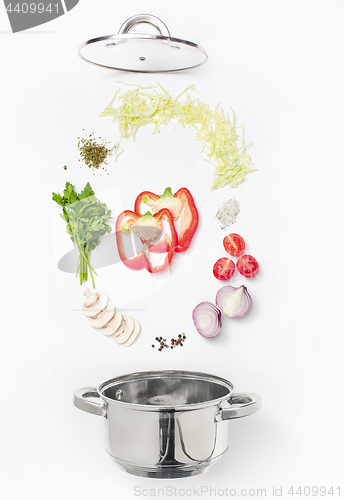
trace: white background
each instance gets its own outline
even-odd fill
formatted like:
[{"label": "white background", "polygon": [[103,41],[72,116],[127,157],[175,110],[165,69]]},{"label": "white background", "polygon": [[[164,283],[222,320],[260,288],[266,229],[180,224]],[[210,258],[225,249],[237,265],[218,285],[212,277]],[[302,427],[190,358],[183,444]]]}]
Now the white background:
[{"label": "white background", "polygon": [[[134,488],[198,487],[231,488],[267,488],[267,498],[272,498],[272,487],[282,487],[285,499],[290,486],[341,486],[343,461],[343,365],[343,172],[343,5],[341,1],[197,0],[166,2],[133,0],[129,2],[80,0],[78,7],[56,20],[23,33],[11,34],[4,8],[0,6],[1,84],[1,334],[0,491],[4,500],[53,499],[135,498]],[[119,471],[103,450],[103,421],[95,416],[80,412],[72,404],[73,390],[88,385],[95,386],[109,378],[132,371],[175,368],[210,372],[233,381],[236,390],[260,393],[264,409],[255,415],[232,423],[230,450],[214,470],[198,477],[175,481],[143,480]],[[100,269],[95,283],[117,307],[125,309],[143,325],[140,337],[133,346],[125,350],[90,327],[80,311],[84,289],[73,275],[59,271],[50,229],[59,209],[51,200],[51,191],[61,192],[66,181],[72,182],[79,191],[89,179],[96,193],[117,189],[123,208],[132,209],[136,195],[146,189],[162,194],[165,186],[190,188],[199,210],[200,224],[191,247],[176,258],[167,274],[152,278],[144,271],[135,274],[120,264]],[[165,126],[160,134],[151,136],[152,129],[139,131],[136,144],[130,140],[123,144],[125,151],[117,163],[111,160],[107,174],[93,173],[78,161],[77,138],[84,130],[114,142],[118,135],[117,124],[99,116],[122,81],[151,86],[158,80],[174,95],[193,82],[202,93],[202,101],[234,108],[239,125],[245,122],[250,151],[256,170],[236,190],[228,187],[211,192],[212,168],[203,158],[192,132]],[[158,16],[167,24],[173,36],[193,40],[206,48],[210,61],[198,69],[176,74],[152,75],[118,73],[87,64],[78,57],[77,48],[82,41],[100,35],[115,33],[126,18],[143,11]],[[201,339],[192,324],[191,311],[201,300],[213,301],[221,284],[212,275],[212,264],[224,255],[221,231],[214,217],[221,202],[235,196],[242,208],[236,225],[230,228],[245,237],[248,252],[256,256],[262,269],[256,279],[234,278],[231,283],[247,285],[255,305],[246,319],[223,321],[223,330],[215,340]],[[189,339],[182,350],[158,352],[150,347],[155,335],[174,336],[184,330]]]}]

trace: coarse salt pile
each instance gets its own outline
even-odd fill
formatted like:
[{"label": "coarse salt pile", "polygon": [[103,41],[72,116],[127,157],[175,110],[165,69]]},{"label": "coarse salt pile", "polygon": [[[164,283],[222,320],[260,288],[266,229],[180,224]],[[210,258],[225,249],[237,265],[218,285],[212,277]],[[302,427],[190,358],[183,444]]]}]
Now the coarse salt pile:
[{"label": "coarse salt pile", "polygon": [[240,209],[239,204],[235,198],[224,202],[217,212],[216,217],[220,224],[221,229],[224,229],[230,225],[236,222]]}]

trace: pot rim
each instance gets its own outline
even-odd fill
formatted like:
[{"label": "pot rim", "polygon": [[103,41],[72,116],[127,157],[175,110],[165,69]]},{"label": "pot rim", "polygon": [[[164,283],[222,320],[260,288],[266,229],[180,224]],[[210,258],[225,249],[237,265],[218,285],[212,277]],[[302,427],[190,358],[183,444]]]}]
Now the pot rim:
[{"label": "pot rim", "polygon": [[[229,381],[223,378],[208,373],[180,370],[155,370],[153,371],[148,371],[134,372],[116,377],[108,380],[99,385],[97,389],[100,398],[110,405],[125,405],[129,409],[158,412],[161,411],[183,411],[203,408],[217,405],[229,399],[234,390],[233,384]],[[197,403],[193,403],[180,405],[176,404],[170,405],[150,405],[127,402],[110,398],[104,395],[104,391],[110,387],[118,383],[141,379],[152,378],[159,378],[163,376],[177,376],[187,378],[194,378],[198,380],[202,380],[218,384],[227,389],[228,393],[224,396],[214,399]]]}]

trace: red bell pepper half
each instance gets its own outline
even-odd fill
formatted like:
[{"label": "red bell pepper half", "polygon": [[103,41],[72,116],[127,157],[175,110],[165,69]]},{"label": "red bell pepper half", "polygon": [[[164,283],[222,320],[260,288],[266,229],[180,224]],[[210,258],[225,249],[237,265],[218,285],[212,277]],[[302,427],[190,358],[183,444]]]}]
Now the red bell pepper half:
[{"label": "red bell pepper half", "polygon": [[153,214],[157,213],[163,208],[167,208],[171,213],[175,221],[181,216],[180,221],[180,229],[178,237],[178,243],[175,248],[175,252],[181,252],[187,249],[190,244],[197,227],[199,218],[197,210],[192,196],[187,188],[181,188],[173,195],[170,187],[165,189],[164,194],[160,196],[154,193],[147,191],[140,193],[135,202],[135,212],[140,215],[140,206],[141,202],[146,203],[150,208]]},{"label": "red bell pepper half", "polygon": [[[121,259],[127,267],[137,270],[145,268],[151,273],[156,273],[164,271],[170,263],[173,256],[178,239],[174,224],[172,215],[169,210],[164,208],[154,215],[148,212],[144,215],[139,215],[129,210],[122,212],[117,219],[116,224],[116,235],[118,251]],[[125,254],[122,236],[122,232],[128,234],[132,232],[139,237],[143,245],[142,251],[136,256],[128,258]],[[149,252],[156,253],[167,253],[163,264],[158,266],[153,266],[150,260]],[[162,230],[162,220],[167,221],[170,230],[171,238],[167,233],[163,235]],[[160,240],[155,244],[151,243],[161,234]]]}]

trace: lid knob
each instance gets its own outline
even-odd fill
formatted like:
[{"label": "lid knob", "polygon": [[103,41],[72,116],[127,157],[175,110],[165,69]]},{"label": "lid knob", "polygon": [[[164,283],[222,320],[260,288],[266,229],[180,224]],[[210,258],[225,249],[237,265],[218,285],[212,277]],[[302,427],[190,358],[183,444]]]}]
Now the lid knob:
[{"label": "lid knob", "polygon": [[154,16],[147,14],[140,14],[131,17],[124,22],[121,26],[119,30],[118,34],[127,34],[132,28],[138,24],[145,23],[149,24],[155,27],[159,32],[161,36],[170,37],[170,33],[166,25],[158,18]]}]

